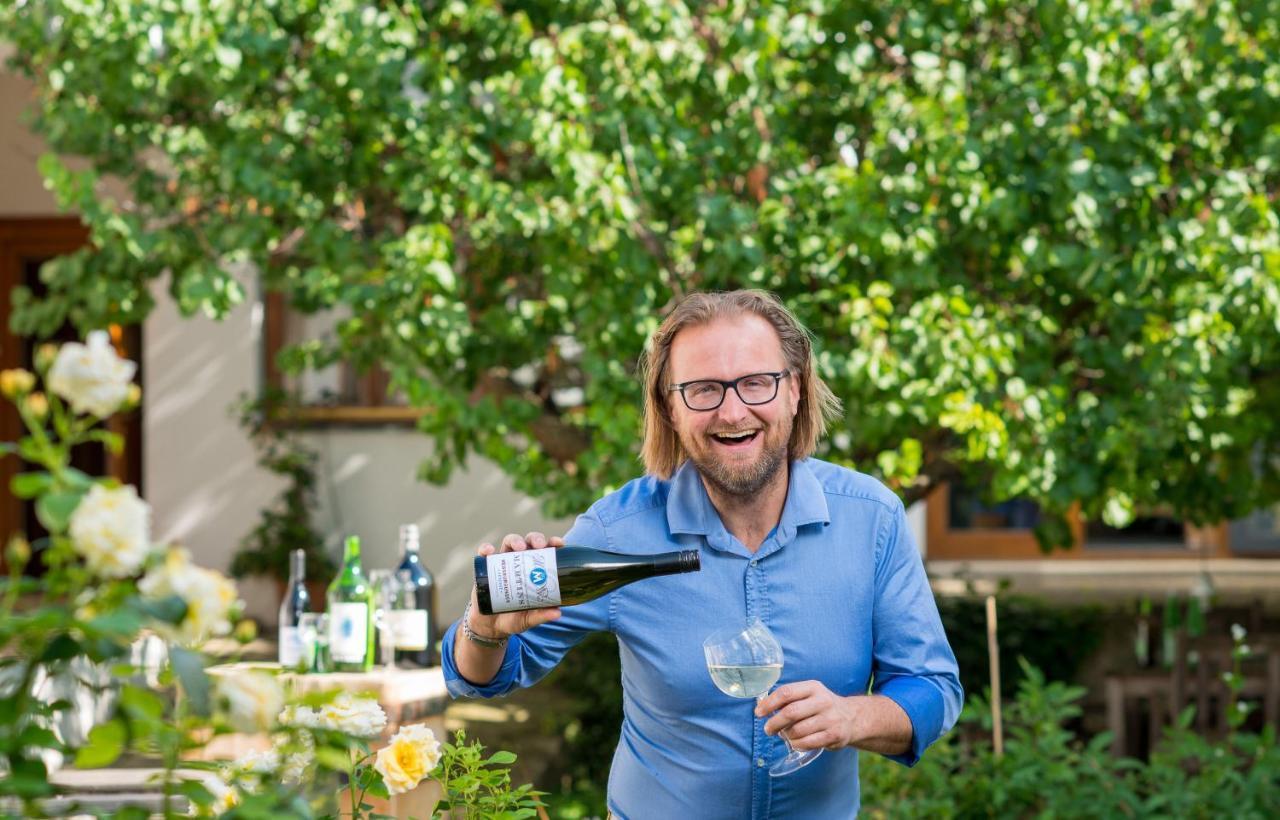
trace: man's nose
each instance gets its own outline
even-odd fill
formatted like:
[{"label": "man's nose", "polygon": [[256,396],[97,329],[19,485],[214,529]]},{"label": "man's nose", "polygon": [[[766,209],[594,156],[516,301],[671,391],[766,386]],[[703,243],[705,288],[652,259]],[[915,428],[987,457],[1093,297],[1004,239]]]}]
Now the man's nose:
[{"label": "man's nose", "polygon": [[725,421],[733,421],[745,419],[751,415],[750,407],[743,402],[734,388],[728,388],[725,393],[724,400],[718,409],[720,418]]}]

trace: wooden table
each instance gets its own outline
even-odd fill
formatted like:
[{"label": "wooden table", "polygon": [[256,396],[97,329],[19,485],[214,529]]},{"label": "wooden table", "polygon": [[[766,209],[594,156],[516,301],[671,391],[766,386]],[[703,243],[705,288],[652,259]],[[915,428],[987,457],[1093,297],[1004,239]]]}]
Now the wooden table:
[{"label": "wooden table", "polygon": [[[371,742],[371,749],[380,748],[402,725],[423,724],[429,727],[440,742],[446,741],[444,711],[449,698],[444,682],[442,669],[434,667],[426,669],[376,669],[368,673],[280,674],[288,690],[299,693],[339,690],[352,693],[372,693],[387,714],[388,723],[381,737]],[[409,793],[394,796],[388,801],[369,798],[377,812],[400,817],[426,818],[441,795],[438,784],[430,780]],[[249,751],[270,748],[270,739],[264,735],[232,735],[217,736],[200,751],[199,759],[235,759]],[[207,671],[214,677],[261,669],[278,670],[278,665],[259,661],[211,666]]]}]

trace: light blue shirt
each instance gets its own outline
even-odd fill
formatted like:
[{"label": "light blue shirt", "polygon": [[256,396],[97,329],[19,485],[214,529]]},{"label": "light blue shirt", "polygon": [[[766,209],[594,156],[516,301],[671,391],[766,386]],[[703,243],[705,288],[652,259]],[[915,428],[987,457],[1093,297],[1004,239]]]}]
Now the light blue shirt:
[{"label": "light blue shirt", "polygon": [[857,750],[828,751],[796,773],[773,779],[767,766],[786,753],[781,738],[764,734],[764,719],[754,717],[755,700],[728,697],[713,685],[706,668],[701,642],[716,629],[760,617],[779,640],[785,657],[780,684],[815,679],[842,697],[872,691],[895,700],[909,716],[914,734],[910,752],[894,759],[911,766],[931,743],[954,725],[963,703],[958,671],[899,498],[871,477],[814,459],[792,462],[788,494],[779,524],[753,555],[725,529],[693,466],[687,461],[669,481],[641,477],[602,499],[576,520],[565,541],[633,555],[699,549],[701,571],[633,582],[595,601],[564,608],[562,618],[511,638],[500,670],[492,682],[479,687],[462,678],[452,660],[457,623],[446,632],[442,654],[447,687],[454,696],[492,697],[537,682],[590,631],[608,630],[618,637],[624,698],[623,723],[609,778],[608,808],[622,820],[785,818],[853,818],[860,807]]}]

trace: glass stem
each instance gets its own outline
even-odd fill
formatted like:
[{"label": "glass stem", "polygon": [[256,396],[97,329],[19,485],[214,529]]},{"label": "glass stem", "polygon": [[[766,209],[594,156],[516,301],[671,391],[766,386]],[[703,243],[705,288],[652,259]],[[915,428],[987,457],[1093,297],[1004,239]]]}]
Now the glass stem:
[{"label": "glass stem", "polygon": [[[793,747],[789,738],[784,730],[779,732],[778,735],[783,741],[786,748],[789,754],[794,754],[795,750]],[[767,696],[762,694],[756,697],[757,705]]]}]

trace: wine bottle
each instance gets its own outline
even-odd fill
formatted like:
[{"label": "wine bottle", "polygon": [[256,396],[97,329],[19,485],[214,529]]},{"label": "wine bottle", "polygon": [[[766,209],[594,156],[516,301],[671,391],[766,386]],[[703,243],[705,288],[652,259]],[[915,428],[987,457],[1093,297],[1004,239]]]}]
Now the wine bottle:
[{"label": "wine bottle", "polygon": [[474,567],[479,609],[484,614],[577,604],[591,600],[623,585],[655,576],[696,571],[700,569],[699,553],[695,550],[643,555],[626,555],[583,546],[563,547],[500,553],[475,558]]},{"label": "wine bottle", "polygon": [[305,585],[305,551],[298,549],[290,553],[290,571],[285,593],[279,609],[278,630],[278,661],[283,669],[292,669],[298,667],[302,659],[301,637],[298,628],[300,617],[310,609],[310,597]]},{"label": "wine bottle", "polygon": [[362,570],[360,552],[360,539],[356,536],[350,536],[345,540],[343,568],[328,587],[327,596],[329,620],[329,649],[334,670],[348,672],[370,671],[373,663],[373,590]]},{"label": "wine bottle", "polygon": [[406,573],[412,594],[398,596],[399,605],[392,610],[391,620],[396,643],[395,664],[424,668],[435,665],[436,595],[434,577],[421,561],[419,546],[419,528],[412,523],[399,527],[401,559],[396,571],[397,577],[403,581]]}]

